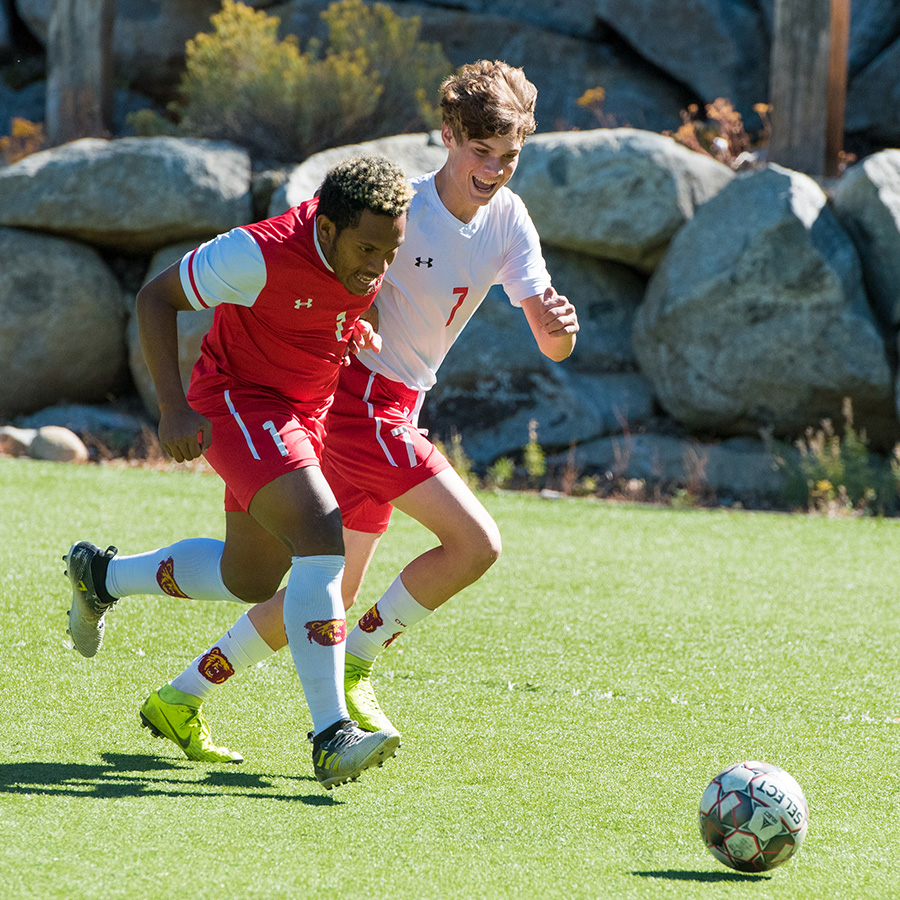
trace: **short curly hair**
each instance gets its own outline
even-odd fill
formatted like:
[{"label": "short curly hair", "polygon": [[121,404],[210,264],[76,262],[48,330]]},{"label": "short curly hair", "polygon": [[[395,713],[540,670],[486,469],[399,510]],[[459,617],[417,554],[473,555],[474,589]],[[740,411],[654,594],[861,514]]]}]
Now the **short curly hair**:
[{"label": "short curly hair", "polygon": [[328,171],[318,193],[318,212],[324,215],[334,223],[338,231],[358,225],[363,211],[368,210],[376,214],[397,218],[407,213],[414,191],[401,168],[384,157],[376,156],[348,157]]},{"label": "short curly hair", "polygon": [[537,89],[526,77],[522,69],[513,67],[504,62],[484,59],[461,67],[457,73],[445,79],[440,90],[443,122],[448,125],[457,140],[474,139],[485,139],[513,134],[523,141],[536,130],[535,110]]}]

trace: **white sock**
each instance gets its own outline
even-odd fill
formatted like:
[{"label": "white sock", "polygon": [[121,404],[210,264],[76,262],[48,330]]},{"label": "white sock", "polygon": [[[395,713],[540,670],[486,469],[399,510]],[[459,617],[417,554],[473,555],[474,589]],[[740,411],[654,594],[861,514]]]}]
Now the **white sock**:
[{"label": "white sock", "polygon": [[344,558],[335,554],[306,557],[293,557],[284,600],[284,624],[288,642],[312,718],[314,733],[319,733],[341,719],[349,719],[344,698],[344,670],[346,621],[341,592]]},{"label": "white sock", "polygon": [[209,650],[192,661],[185,670],[170,683],[173,688],[204,700],[229,679],[275,653],[259,634],[246,612]]},{"label": "white sock", "polygon": [[132,556],[116,556],[110,561],[106,578],[106,587],[111,595],[119,598],[136,594],[161,595],[202,600],[242,602],[223,583],[221,573],[221,561],[224,545],[222,541],[205,538],[183,540],[164,548]]},{"label": "white sock", "polygon": [[399,574],[384,594],[371,609],[362,616],[348,638],[346,652],[366,661],[374,661],[380,651],[386,647],[409,628],[421,621],[433,612],[416,601],[404,586]]}]

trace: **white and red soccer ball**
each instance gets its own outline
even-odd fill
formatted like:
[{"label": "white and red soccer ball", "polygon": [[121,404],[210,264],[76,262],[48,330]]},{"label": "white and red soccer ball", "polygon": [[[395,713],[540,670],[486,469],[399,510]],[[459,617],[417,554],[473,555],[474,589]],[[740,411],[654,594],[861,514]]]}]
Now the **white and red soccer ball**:
[{"label": "white and red soccer ball", "polygon": [[807,831],[809,811],[808,805],[802,790],[794,778],[780,767],[763,762],[746,761],[731,766],[715,777],[703,793],[700,805],[699,823],[701,835],[708,850],[720,863],[742,872],[762,872],[781,865],[799,849]]}]

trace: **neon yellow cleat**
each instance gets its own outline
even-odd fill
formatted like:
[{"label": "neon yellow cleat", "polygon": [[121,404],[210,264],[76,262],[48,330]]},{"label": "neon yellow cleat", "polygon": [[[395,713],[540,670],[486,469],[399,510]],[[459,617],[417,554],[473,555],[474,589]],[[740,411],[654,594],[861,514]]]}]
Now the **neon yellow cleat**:
[{"label": "neon yellow cleat", "polygon": [[344,684],[346,704],[350,717],[357,722],[361,729],[371,732],[384,731],[396,733],[397,730],[380,708],[374,690],[370,677],[374,662],[363,660],[347,652],[345,662]]},{"label": "neon yellow cleat", "polygon": [[202,715],[199,699],[196,706],[179,703],[169,703],[162,699],[159,691],[154,691],[143,704],[140,711],[141,724],[150,730],[154,736],[166,738],[178,745],[189,759],[202,762],[227,763],[239,763],[244,760],[241,755],[224,747],[215,746],[211,740],[208,726]]}]

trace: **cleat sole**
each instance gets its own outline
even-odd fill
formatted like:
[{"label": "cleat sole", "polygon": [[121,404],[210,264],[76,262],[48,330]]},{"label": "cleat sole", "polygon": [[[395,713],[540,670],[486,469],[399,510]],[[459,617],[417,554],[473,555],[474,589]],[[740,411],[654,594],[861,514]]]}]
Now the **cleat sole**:
[{"label": "cleat sole", "polygon": [[146,718],[144,714],[140,712],[141,725],[150,731],[152,736],[158,738],[165,738],[165,736],[150,720]]}]

